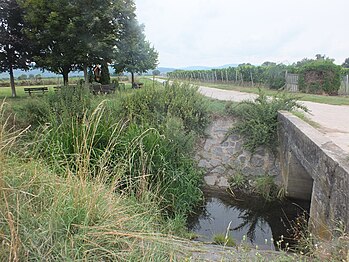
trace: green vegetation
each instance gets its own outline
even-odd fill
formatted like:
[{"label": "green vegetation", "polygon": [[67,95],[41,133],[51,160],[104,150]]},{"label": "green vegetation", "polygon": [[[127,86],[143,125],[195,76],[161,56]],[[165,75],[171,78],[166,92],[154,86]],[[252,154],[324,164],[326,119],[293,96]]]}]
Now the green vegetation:
[{"label": "green vegetation", "polygon": [[24,33],[24,11],[20,7],[18,1],[13,0],[9,1],[1,1],[0,4],[0,72],[9,72],[10,78],[11,93],[12,97],[16,97],[16,93],[14,79],[14,69],[22,69],[27,70],[31,58],[32,52],[31,44],[28,38]]},{"label": "green vegetation", "polygon": [[117,54],[115,59],[114,68],[117,73],[121,73],[125,71],[131,73],[131,78],[132,86],[135,82],[134,73],[144,73],[151,69],[155,69],[158,63],[158,54],[148,41],[145,40],[144,27],[139,25],[134,21],[130,20],[125,23],[125,36],[117,44],[119,50]]},{"label": "green vegetation", "polygon": [[260,90],[259,96],[253,101],[244,101],[235,106],[228,105],[227,108],[228,112],[238,117],[241,121],[237,122],[235,125],[227,135],[227,136],[233,132],[237,132],[245,138],[244,143],[244,147],[253,153],[259,146],[265,146],[273,150],[275,150],[277,143],[277,114],[279,110],[292,111],[296,109],[308,110],[297,102],[297,98],[283,93],[270,97],[269,97]]},{"label": "green vegetation", "polygon": [[143,195],[141,200],[113,192],[113,185],[109,186],[97,180],[92,181],[75,176],[71,173],[62,174],[58,176],[48,168],[38,162],[27,163],[17,158],[12,158],[2,155],[1,176],[1,182],[0,228],[1,232],[0,261],[44,260],[49,261],[74,261],[78,260],[95,261],[107,260],[112,261],[118,260],[135,261],[140,259],[151,260],[168,261],[174,254],[174,242],[160,232],[166,233],[166,223],[161,216],[161,210],[151,196]]},{"label": "green vegetation", "polygon": [[242,174],[239,172],[238,172],[234,174],[229,181],[230,184],[233,189],[236,188],[240,189],[240,190],[246,186],[247,186],[248,182],[246,177]]},{"label": "green vegetation", "polygon": [[[270,89],[263,87],[240,86],[235,83],[222,83],[200,82],[193,82],[196,84],[194,85],[211,87],[219,89],[237,91],[241,92],[258,94],[262,90],[266,95],[270,96],[277,95],[280,91]],[[304,101],[309,101],[313,102],[320,103],[335,105],[349,105],[349,96],[333,96],[321,95],[301,93],[295,93],[299,100]],[[191,81],[183,81],[188,83]]]},{"label": "green vegetation", "polygon": [[264,174],[264,175],[257,177],[254,182],[252,191],[261,196],[267,201],[272,201],[278,198],[278,194],[279,190],[277,186],[274,181],[273,177],[267,174]]},{"label": "green vegetation", "polygon": [[300,67],[299,72],[299,90],[306,93],[311,93],[320,94],[324,93],[332,95],[337,95],[340,87],[340,83],[341,67],[334,64],[331,60],[325,59],[316,60],[306,64]]},{"label": "green vegetation", "polygon": [[170,78],[193,83],[200,85],[224,89],[259,94],[259,89],[263,89],[267,95],[273,95],[277,94],[278,90],[286,88],[286,74],[289,73],[299,74],[299,89],[302,93],[299,98],[304,101],[308,101],[338,105],[349,105],[349,101],[348,97],[331,96],[338,94],[342,76],[348,75],[348,69],[338,66],[333,63],[334,60],[321,55],[316,55],[316,59],[304,59],[292,65],[277,64],[270,62],[265,62],[260,66],[255,66],[248,63],[242,64],[236,67],[207,70],[194,70],[192,71],[178,70],[167,74]]},{"label": "green vegetation", "polygon": [[[168,261],[182,255],[174,252],[177,242],[166,234],[189,236],[185,229],[186,216],[202,196],[199,186],[202,178],[192,159],[194,141],[208,123],[206,103],[196,91],[187,85],[176,84],[170,87],[147,88],[117,94],[104,101],[92,96],[82,87],[67,87],[38,99],[22,99],[23,105],[11,102],[8,109],[19,116],[15,118],[1,114],[0,145],[0,184],[1,188],[0,215],[0,260],[10,260],[14,258],[36,260],[44,258],[48,261],[86,260],[90,261],[115,260],[137,261],[142,260]],[[23,126],[32,125],[20,138],[14,130],[13,122],[18,129],[18,118]]]},{"label": "green vegetation", "polygon": [[270,202],[284,198],[283,189],[278,187],[275,183],[273,177],[268,174],[264,174],[256,177],[252,176],[253,177],[247,177],[240,173],[236,173],[231,178],[229,182],[232,193],[234,194],[234,191],[237,191],[241,193],[252,197],[259,196],[266,201]]},{"label": "green vegetation", "polygon": [[[0,28],[0,72],[9,72],[12,96],[16,97],[16,93],[13,69],[29,69],[31,65],[63,75],[63,85],[68,85],[68,74],[73,71],[83,70],[85,83],[92,80],[92,68],[96,69],[95,74],[95,80],[104,84],[109,84],[108,65],[117,64],[118,74],[125,70],[132,73],[132,83],[134,73],[147,71],[156,67],[158,54],[146,39],[143,30],[143,26],[138,23],[135,12],[136,8],[133,0],[116,0],[99,2],[95,1],[87,4],[83,1],[73,2],[66,0],[31,0],[25,1],[8,0],[0,2],[0,14],[1,19]],[[26,81],[27,77],[24,73],[19,79]]]},{"label": "green vegetation", "polygon": [[215,234],[213,238],[213,243],[217,245],[219,245],[231,247],[235,247],[236,245],[236,243],[232,237],[228,235],[220,234]]}]

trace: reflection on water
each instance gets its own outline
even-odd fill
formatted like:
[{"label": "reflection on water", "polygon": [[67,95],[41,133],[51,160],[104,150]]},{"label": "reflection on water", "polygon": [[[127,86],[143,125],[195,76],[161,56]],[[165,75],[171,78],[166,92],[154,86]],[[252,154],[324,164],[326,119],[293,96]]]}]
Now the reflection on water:
[{"label": "reflection on water", "polygon": [[287,242],[294,244],[290,236],[290,225],[294,219],[305,211],[308,213],[310,202],[288,201],[284,203],[267,203],[257,198],[243,198],[233,197],[229,194],[224,192],[204,190],[205,196],[205,203],[196,210],[195,214],[188,219],[188,228],[199,235],[198,240],[205,241],[211,241],[214,235],[228,232],[239,243],[244,239],[252,245],[256,246],[260,249],[277,249],[276,241],[280,240],[282,235],[285,240],[284,244]]}]

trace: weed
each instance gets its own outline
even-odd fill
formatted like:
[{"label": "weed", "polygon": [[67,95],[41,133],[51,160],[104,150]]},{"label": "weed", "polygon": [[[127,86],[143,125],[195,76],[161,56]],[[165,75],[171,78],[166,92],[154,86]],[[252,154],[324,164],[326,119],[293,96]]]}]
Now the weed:
[{"label": "weed", "polygon": [[315,128],[320,128],[320,124],[316,122],[315,122],[305,115],[303,112],[299,111],[293,111],[292,114],[303,120],[303,121],[307,123]]},{"label": "weed", "polygon": [[240,119],[228,133],[227,136],[234,132],[238,132],[245,138],[244,147],[253,153],[259,146],[266,146],[274,151],[277,145],[277,115],[279,110],[293,111],[297,108],[308,110],[297,102],[297,98],[281,93],[272,97],[267,97],[261,90],[258,97],[253,101],[243,101],[237,106],[226,108]]},{"label": "weed", "polygon": [[213,238],[213,243],[219,245],[227,246],[230,247],[234,247],[236,246],[236,242],[235,241],[231,236],[223,234],[215,234]]},{"label": "weed", "polygon": [[229,182],[232,187],[234,188],[238,188],[240,189],[245,187],[248,182],[246,178],[243,174],[239,173],[235,173],[237,174],[233,174],[235,175],[231,177]]},{"label": "weed", "polygon": [[252,190],[259,195],[260,195],[267,201],[271,201],[276,199],[278,194],[278,189],[274,181],[273,177],[267,174],[260,176],[255,179]]}]

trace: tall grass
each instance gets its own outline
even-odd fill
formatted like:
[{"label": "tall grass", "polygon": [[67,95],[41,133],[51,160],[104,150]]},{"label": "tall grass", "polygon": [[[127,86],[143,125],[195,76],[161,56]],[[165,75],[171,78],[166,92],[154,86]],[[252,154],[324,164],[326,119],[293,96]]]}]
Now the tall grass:
[{"label": "tall grass", "polygon": [[113,189],[98,181],[90,182],[76,176],[58,177],[40,164],[28,164],[22,163],[17,159],[7,159],[0,168],[4,182],[1,189],[0,220],[0,260],[19,261],[29,260],[34,261],[42,260],[49,261],[73,261],[77,260],[92,261],[126,261],[143,259],[150,261],[152,257],[156,260],[163,261],[168,261],[174,252],[168,238],[161,234],[163,222],[160,209],[150,195],[147,200],[144,196],[141,202],[134,198],[114,193]]},{"label": "tall grass", "polygon": [[[3,113],[4,103],[0,108],[0,143],[1,147],[0,186],[0,261],[142,261],[163,261],[176,260],[175,247],[177,242],[160,233],[167,231],[161,208],[157,201],[157,196],[148,191],[144,191],[141,198],[115,192],[116,182],[106,184],[103,174],[111,172],[108,170],[102,171],[109,157],[108,151],[112,148],[118,134],[111,137],[107,147],[100,158],[99,173],[95,172],[88,163],[92,157],[93,151],[92,145],[97,133],[96,125],[101,118],[103,106],[96,108],[89,119],[95,124],[86,124],[81,130],[81,137],[76,141],[76,145],[79,150],[74,157],[77,161],[75,168],[68,168],[58,176],[43,161],[35,161],[27,162],[14,155],[9,155],[8,150],[19,134],[11,132]],[[98,174],[93,180],[89,177],[91,173]],[[119,127],[112,130],[119,131],[123,129]]]},{"label": "tall grass", "polygon": [[[97,178],[109,184],[113,184],[116,191],[142,197],[143,192],[151,192],[156,195],[165,215],[171,216],[184,215],[200,200],[202,194],[200,189],[201,175],[192,159],[194,145],[197,134],[202,132],[208,120],[204,105],[200,102],[202,97],[196,93],[194,89],[184,86],[175,86],[170,90],[153,88],[138,90],[120,97],[120,101],[103,101],[96,105],[89,102],[91,98],[71,89],[67,90],[68,93],[59,94],[49,99],[50,112],[46,120],[37,130],[30,155],[42,159],[58,172],[65,174],[67,170],[79,176],[86,176],[90,179]],[[74,103],[81,103],[75,107]]]}]

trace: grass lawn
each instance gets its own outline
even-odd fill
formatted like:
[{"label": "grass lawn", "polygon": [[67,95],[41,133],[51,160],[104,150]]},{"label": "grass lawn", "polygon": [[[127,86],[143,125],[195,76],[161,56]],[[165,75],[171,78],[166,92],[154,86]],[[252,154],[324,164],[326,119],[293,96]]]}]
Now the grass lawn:
[{"label": "grass lawn", "polygon": [[[43,87],[42,85],[40,86],[16,86],[16,93],[18,97],[16,99],[24,97],[29,97],[29,95],[24,92],[24,88],[30,87],[31,88],[39,87]],[[9,87],[0,87],[0,99],[9,98],[11,98],[11,88]],[[48,87],[49,91],[50,92],[54,92],[53,87],[57,85],[45,85],[45,87]],[[35,93],[31,95],[34,96],[41,96],[44,94],[37,93],[37,94]]]},{"label": "grass lawn", "polygon": [[[309,101],[313,102],[320,103],[335,105],[349,105],[349,96],[331,96],[319,95],[300,93],[295,93],[294,92],[295,96],[299,97],[299,100],[305,101]],[[192,84],[216,88],[218,89],[238,91],[243,92],[250,93],[254,93],[258,94],[259,90],[257,87],[249,87],[237,86],[232,84],[220,83],[195,82]],[[260,88],[268,95],[272,95],[276,94],[281,91],[267,89],[269,88]]]},{"label": "grass lawn", "polygon": [[[16,92],[17,96],[16,98],[12,98],[11,88],[9,87],[0,87],[0,100],[2,100],[6,99],[6,101],[11,103],[17,101],[21,101],[21,100],[33,97],[40,97],[45,96],[45,94],[39,93],[34,93],[30,96],[26,93],[24,92],[24,88],[30,87],[31,88],[40,87],[44,87],[42,86],[48,87],[49,93],[54,92],[55,92],[54,88],[53,87],[58,85],[38,85],[34,86],[32,85],[30,86],[16,86]],[[131,89],[131,83],[125,83],[125,88],[126,90]]]}]

